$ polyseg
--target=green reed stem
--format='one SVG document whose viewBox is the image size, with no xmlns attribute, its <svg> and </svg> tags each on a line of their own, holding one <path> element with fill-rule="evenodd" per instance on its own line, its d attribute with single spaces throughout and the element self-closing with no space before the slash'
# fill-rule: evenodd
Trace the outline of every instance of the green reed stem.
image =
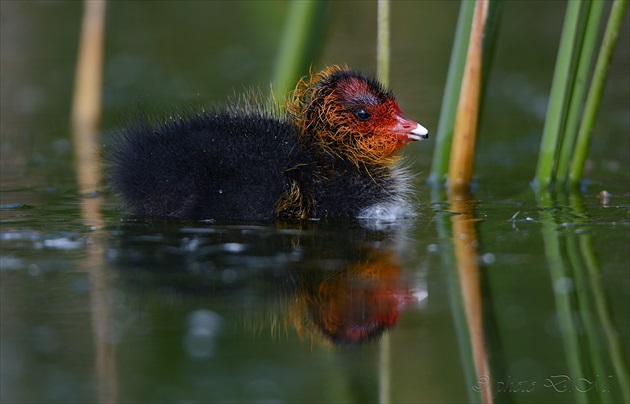
<svg viewBox="0 0 630 404">
<path fill-rule="evenodd" d="M 385 87 L 389 87 L 390 55 L 390 4 L 389 0 L 378 0 L 377 12 L 378 14 L 377 19 L 377 74 L 379 79 Z"/>
<path fill-rule="evenodd" d="M 583 117 L 578 133 L 573 160 L 572 159 L 569 175 L 569 181 L 572 186 L 576 186 L 583 177 L 584 164 L 590 145 L 590 136 L 601 100 L 610 62 L 612 58 L 625 13 L 628 1 L 626 0 L 616 0 L 613 4 L 601 47 L 596 64 L 584 109 Z"/>
<path fill-rule="evenodd" d="M 486 25 L 484 32 L 483 56 L 482 64 L 483 68 L 482 75 L 482 84 L 480 98 L 480 114 L 483 107 L 483 103 L 485 92 L 485 87 L 492 70 L 490 67 L 493 58 L 496 45 L 497 33 L 499 29 L 500 17 L 503 5 L 503 1 L 490 0 Z"/>
<path fill-rule="evenodd" d="M 556 183 L 565 183 L 567 180 L 571 156 L 572 156 L 587 88 L 588 78 L 594 62 L 594 55 L 602 20 L 603 12 L 607 2 L 601 1 L 586 1 L 583 6 L 582 20 L 585 22 L 585 28 L 580 30 L 582 34 L 580 39 L 579 54 L 576 70 L 576 74 L 573 81 L 567 114 L 555 176 Z"/>
<path fill-rule="evenodd" d="M 326 14 L 329 2 L 325 0 L 321 1 L 314 0 L 290 1 L 284 32 L 276 65 L 272 88 L 276 102 L 282 106 L 286 91 L 292 88 L 303 75 L 307 74 L 315 55 L 319 49 L 320 39 L 323 34 Z"/>
<path fill-rule="evenodd" d="M 447 77 L 436 138 L 436 144 L 433 157 L 431 171 L 428 181 L 436 187 L 445 181 L 448 171 L 450 154 L 460 90 L 465 64 L 475 2 L 471 1 L 462 1 L 460 9 Z"/>
<path fill-rule="evenodd" d="M 543 133 L 536 173 L 536 182 L 540 189 L 551 186 L 555 161 L 561 139 L 564 114 L 568 90 L 569 79 L 572 75 L 572 59 L 575 40 L 579 24 L 579 18 L 582 2 L 570 1 L 567 5 L 567 9 L 553 77 L 551 91 Z"/>
<path fill-rule="evenodd" d="M 390 4 L 389 0 L 378 0 L 377 7 L 377 54 L 376 58 L 377 66 L 377 75 L 380 81 L 385 87 L 389 87 L 390 69 Z M 391 403 L 392 362 L 391 360 L 392 344 L 390 334 L 386 333 L 381 339 L 379 345 L 379 403 Z"/>
</svg>

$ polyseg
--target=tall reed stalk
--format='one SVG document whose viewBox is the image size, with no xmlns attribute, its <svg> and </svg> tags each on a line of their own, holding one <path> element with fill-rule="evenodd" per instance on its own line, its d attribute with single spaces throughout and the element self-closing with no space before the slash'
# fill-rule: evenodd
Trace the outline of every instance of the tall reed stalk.
<svg viewBox="0 0 630 404">
<path fill-rule="evenodd" d="M 583 118 L 579 128 L 574 157 L 572 161 L 569 176 L 569 180 L 571 184 L 575 185 L 582 179 L 583 175 L 584 164 L 590 145 L 590 137 L 602 96 L 610 62 L 614 53 L 620 31 L 627 6 L 629 0 L 615 0 L 612 7 L 606 30 L 598 58 L 584 109 Z"/>
<path fill-rule="evenodd" d="M 100 180 L 100 170 L 97 147 L 101 114 L 104 29 L 106 4 L 104 0 L 84 1 L 85 10 L 84 11 L 73 95 L 71 117 L 74 151 L 75 168 L 79 187 L 82 193 L 94 192 Z"/>
<path fill-rule="evenodd" d="M 578 31 L 580 11 L 582 2 L 578 1 L 569 1 L 567 5 L 567 9 L 553 78 L 550 98 L 539 153 L 539 158 L 536 173 L 537 184 L 541 188 L 547 188 L 552 182 L 555 162 L 561 134 L 566 102 L 569 95 L 569 80 L 571 76 L 572 60 L 576 35 Z"/>
<path fill-rule="evenodd" d="M 535 177 L 536 184 L 540 189 L 548 188 L 556 183 L 566 184 L 567 178 L 572 185 L 576 185 L 582 178 L 584 164 L 590 143 L 590 136 L 601 99 L 610 61 L 612 57 L 627 4 L 627 0 L 615 0 L 612 7 L 605 34 L 597 60 L 586 100 L 584 98 L 589 75 L 594 62 L 593 57 L 600 29 L 605 3 L 600 1 L 591 2 L 573 1 L 568 3 L 556 64 Z M 583 22 L 580 25 L 580 14 Z"/>
<path fill-rule="evenodd" d="M 87 253 L 82 262 L 81 268 L 86 268 L 90 282 L 90 308 L 95 360 L 94 369 L 97 398 L 98 403 L 114 403 L 118 401 L 118 380 L 115 344 L 111 340 L 113 327 L 111 308 L 108 299 L 110 292 L 107 273 L 104 263 L 104 251 L 105 237 L 101 230 L 104 226 L 101 210 L 102 198 L 91 195 L 100 183 L 100 161 L 98 155 L 98 143 L 100 121 L 102 109 L 102 85 L 105 30 L 106 2 L 102 0 L 85 0 L 84 10 L 75 78 L 71 120 L 74 150 L 74 160 L 78 186 L 82 195 L 81 204 L 81 215 L 84 223 L 91 228 L 90 239 L 94 241 L 88 244 Z"/>
<path fill-rule="evenodd" d="M 377 44 L 376 48 L 377 52 L 376 62 L 377 66 L 377 75 L 382 84 L 386 87 L 389 87 L 390 67 L 390 4 L 389 0 L 378 0 L 377 7 Z M 379 403 L 386 404 L 391 402 L 391 347 L 392 349 L 391 337 L 389 333 L 385 333 L 379 343 Z"/>
<path fill-rule="evenodd" d="M 377 74 L 380 81 L 385 87 L 389 87 L 390 67 L 390 4 L 389 0 L 378 0 L 377 7 Z"/>
<path fill-rule="evenodd" d="M 472 177 L 475 140 L 471 135 L 476 134 L 485 85 L 490 71 L 489 67 L 492 56 L 499 18 L 500 2 L 494 1 L 481 2 L 463 1 L 461 5 L 442 104 L 431 171 L 429 181 L 433 186 L 433 198 L 438 198 L 439 188 L 448 177 L 449 182 L 465 186 L 470 183 Z M 479 22 L 476 28 L 472 26 L 477 4 L 484 4 L 483 16 L 477 13 Z M 477 40 L 470 36 L 476 30 Z M 460 131 L 461 135 L 455 136 L 456 131 Z"/>
<path fill-rule="evenodd" d="M 455 119 L 462 80 L 466 61 L 467 45 L 470 33 L 475 2 L 471 1 L 461 1 L 460 9 L 446 82 L 436 137 L 436 144 L 433 156 L 431 172 L 429 176 L 429 182 L 436 188 L 445 181 L 448 173 L 449 159 L 455 123 Z"/>
<path fill-rule="evenodd" d="M 463 79 L 458 105 L 449 165 L 449 188 L 451 192 L 455 192 L 463 188 L 468 189 L 472 179 L 478 119 L 479 115 L 479 104 L 481 88 L 484 34 L 488 13 L 489 0 L 476 0 Z"/>
<path fill-rule="evenodd" d="M 274 98 L 278 104 L 282 106 L 286 91 L 292 88 L 302 76 L 306 74 L 319 50 L 324 30 L 326 13 L 329 5 L 328 0 L 303 0 L 290 2 L 279 52 L 276 63 L 272 87 Z"/>
<path fill-rule="evenodd" d="M 578 46 L 579 49 L 575 76 L 572 81 L 572 86 L 568 103 L 567 117 L 562 138 L 555 177 L 557 181 L 564 183 L 567 180 L 569 164 L 572 155 L 579 124 L 579 119 L 584 101 L 588 84 L 588 80 L 591 70 L 594 52 L 602 20 L 603 11 L 606 3 L 602 1 L 588 1 L 583 4 L 582 20 L 586 27 L 581 27 L 582 34 L 579 39 Z"/>
</svg>

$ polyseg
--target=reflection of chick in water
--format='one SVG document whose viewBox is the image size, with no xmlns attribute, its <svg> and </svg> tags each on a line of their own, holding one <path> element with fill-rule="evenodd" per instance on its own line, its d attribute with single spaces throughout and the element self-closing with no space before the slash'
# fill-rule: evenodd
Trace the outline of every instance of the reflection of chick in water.
<svg viewBox="0 0 630 404">
<path fill-rule="evenodd" d="M 414 302 L 416 298 L 401 282 L 399 265 L 394 253 L 379 251 L 371 253 L 368 261 L 353 264 L 341 271 L 326 272 L 318 274 L 325 277 L 319 281 L 303 280 L 298 288 L 298 298 L 296 302 L 288 304 L 288 314 L 301 336 L 308 335 L 314 337 L 319 334 L 335 345 L 349 345 L 364 342 L 377 338 L 397 323 L 400 310 L 407 304 Z"/>
<path fill-rule="evenodd" d="M 397 324 L 400 309 L 416 300 L 411 291 L 406 287 L 393 245 L 399 236 L 392 231 L 369 231 L 353 224 L 330 224 L 311 222 L 289 225 L 280 229 L 214 225 L 209 231 L 203 224 L 198 230 L 190 226 L 183 237 L 179 226 L 169 222 L 124 223 L 108 255 L 113 257 L 109 262 L 117 268 L 128 289 L 149 290 L 165 297 L 151 302 L 166 305 L 200 297 L 212 301 L 212 310 L 221 315 L 225 305 L 241 307 L 248 331 L 259 331 L 270 326 L 272 330 L 295 328 L 300 336 L 333 345 L 351 345 L 376 338 Z M 151 238 L 147 234 L 160 235 Z"/>
</svg>

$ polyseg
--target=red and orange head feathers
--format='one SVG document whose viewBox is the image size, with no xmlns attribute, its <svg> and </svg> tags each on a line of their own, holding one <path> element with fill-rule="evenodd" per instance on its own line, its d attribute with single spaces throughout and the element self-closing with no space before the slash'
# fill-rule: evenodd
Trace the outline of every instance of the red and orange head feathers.
<svg viewBox="0 0 630 404">
<path fill-rule="evenodd" d="M 292 98 L 287 104 L 287 109 L 293 120 L 305 136 L 312 136 L 330 153 L 348 158 L 356 163 L 389 165 L 397 160 L 395 152 L 411 141 L 427 138 L 427 130 L 417 123 L 404 117 L 391 91 L 385 90 L 379 82 L 347 67 L 331 66 L 298 83 Z"/>
</svg>

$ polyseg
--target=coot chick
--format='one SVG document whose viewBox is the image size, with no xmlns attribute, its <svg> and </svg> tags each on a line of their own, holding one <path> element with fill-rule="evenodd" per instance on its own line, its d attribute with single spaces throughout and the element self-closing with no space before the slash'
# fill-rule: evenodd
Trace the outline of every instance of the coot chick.
<svg viewBox="0 0 630 404">
<path fill-rule="evenodd" d="M 407 198 L 409 191 L 409 175 L 401 167 L 397 151 L 409 142 L 427 138 L 427 130 L 417 123 L 404 117 L 392 93 L 375 80 L 347 67 L 331 66 L 301 81 L 286 102 L 284 114 L 268 106 L 234 105 L 218 110 L 195 112 L 192 116 L 172 118 L 155 124 L 142 119 L 121 131 L 108 154 L 108 176 L 112 188 L 135 215 L 223 220 L 271 220 L 280 218 L 367 217 L 389 216 L 411 211 Z"/>
</svg>

